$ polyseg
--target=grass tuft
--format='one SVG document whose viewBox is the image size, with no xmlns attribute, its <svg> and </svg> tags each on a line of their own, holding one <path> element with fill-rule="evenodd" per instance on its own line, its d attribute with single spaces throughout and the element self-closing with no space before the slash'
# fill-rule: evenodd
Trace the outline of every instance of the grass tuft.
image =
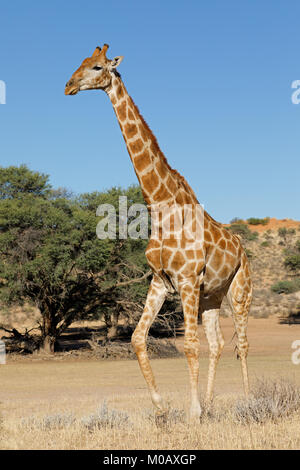
<svg viewBox="0 0 300 470">
<path fill-rule="evenodd" d="M 86 417 L 82 418 L 81 423 L 91 431 L 106 428 L 119 428 L 129 425 L 129 417 L 127 413 L 112 409 L 110 410 L 107 405 L 106 401 L 104 401 L 96 413 L 90 415 Z"/>
<path fill-rule="evenodd" d="M 234 406 L 233 413 L 234 418 L 240 423 L 244 424 L 253 423 L 264 423 L 267 421 L 277 422 L 278 419 L 286 417 L 297 411 L 300 411 L 300 389 L 293 383 L 283 378 L 274 380 L 259 379 L 253 389 L 252 396 L 247 400 L 238 400 Z"/>
<path fill-rule="evenodd" d="M 21 421 L 21 425 L 28 429 L 40 429 L 44 431 L 50 431 L 56 429 L 64 429 L 69 427 L 75 424 L 76 420 L 75 416 L 71 413 L 67 413 L 65 414 L 59 414 L 49 415 L 42 418 L 38 418 L 34 416 L 27 418 L 23 418 Z"/>
</svg>

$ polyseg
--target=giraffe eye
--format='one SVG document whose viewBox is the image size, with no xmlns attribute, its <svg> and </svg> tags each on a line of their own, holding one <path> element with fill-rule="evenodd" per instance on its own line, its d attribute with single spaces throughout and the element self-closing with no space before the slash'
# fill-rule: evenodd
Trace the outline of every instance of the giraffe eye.
<svg viewBox="0 0 300 470">
<path fill-rule="evenodd" d="M 96 70 L 97 71 L 102 69 L 103 68 L 99 66 L 95 66 L 94 65 L 93 70 Z"/>
</svg>

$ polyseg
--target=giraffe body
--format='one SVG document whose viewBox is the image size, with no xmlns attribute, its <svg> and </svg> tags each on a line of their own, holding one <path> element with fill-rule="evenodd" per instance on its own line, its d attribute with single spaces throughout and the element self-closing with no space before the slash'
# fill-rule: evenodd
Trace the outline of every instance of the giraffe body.
<svg viewBox="0 0 300 470">
<path fill-rule="evenodd" d="M 227 296 L 232 311 L 238 342 L 237 347 L 241 362 L 245 393 L 249 390 L 246 358 L 248 350 L 248 344 L 246 335 L 247 321 L 252 295 L 252 288 L 248 260 L 239 238 L 213 219 L 204 211 L 197 212 L 200 205 L 193 191 L 183 177 L 170 167 L 155 138 L 127 91 L 116 69 L 123 57 L 117 57 L 112 60 L 106 58 L 107 44 L 102 49 L 97 48 L 92 56 L 85 59 L 66 86 L 65 94 L 76 94 L 79 90 L 94 89 L 103 89 L 109 97 L 115 112 L 147 206 L 156 223 L 146 250 L 146 257 L 153 274 L 143 313 L 132 337 L 132 342 L 143 374 L 148 385 L 152 400 L 159 413 L 164 412 L 164 406 L 157 388 L 147 353 L 146 342 L 148 332 L 166 297 L 167 293 L 176 291 L 180 294 L 184 315 L 185 332 L 184 351 L 188 362 L 191 391 L 191 416 L 198 417 L 201 413 L 198 392 L 199 359 L 198 314 L 202 314 L 203 325 L 209 345 L 210 355 L 206 399 L 208 403 L 212 401 L 214 381 L 217 363 L 224 345 L 224 341 L 219 323 L 219 313 L 223 297 Z M 184 227 L 178 222 L 187 221 Z"/>
</svg>

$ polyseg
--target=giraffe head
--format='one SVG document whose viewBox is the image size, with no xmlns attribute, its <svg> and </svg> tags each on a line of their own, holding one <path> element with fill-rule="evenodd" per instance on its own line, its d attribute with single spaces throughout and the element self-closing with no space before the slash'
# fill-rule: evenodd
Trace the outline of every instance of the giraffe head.
<svg viewBox="0 0 300 470">
<path fill-rule="evenodd" d="M 120 64 L 123 59 L 123 56 L 118 56 L 111 60 L 106 57 L 106 52 L 109 46 L 104 44 L 103 48 L 97 47 L 91 57 L 86 58 L 81 65 L 73 74 L 71 78 L 67 83 L 65 87 L 65 95 L 73 95 L 79 93 L 77 91 L 93 89 L 105 89 L 110 86 L 113 76 L 116 71 L 116 67 Z"/>
</svg>

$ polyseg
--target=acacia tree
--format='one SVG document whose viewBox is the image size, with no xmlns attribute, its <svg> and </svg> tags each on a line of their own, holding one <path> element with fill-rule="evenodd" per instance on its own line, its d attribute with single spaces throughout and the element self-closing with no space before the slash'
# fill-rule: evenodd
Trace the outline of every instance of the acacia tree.
<svg viewBox="0 0 300 470">
<path fill-rule="evenodd" d="M 102 274 L 101 283 L 101 313 L 108 329 L 108 338 L 114 338 L 117 334 L 118 321 L 120 317 L 124 319 L 126 324 L 134 328 L 141 313 L 149 286 L 150 277 L 152 273 L 146 261 L 145 250 L 147 243 L 147 239 L 140 238 L 136 239 L 129 237 L 125 239 L 119 239 L 119 219 L 120 215 L 119 198 L 126 196 L 128 208 L 133 204 L 144 204 L 143 197 L 139 186 L 133 185 L 126 189 L 118 188 L 114 187 L 105 192 L 96 192 L 83 194 L 79 197 L 78 202 L 83 209 L 96 213 L 98 205 L 110 203 L 114 207 L 116 215 L 116 238 L 113 243 L 113 247 L 110 253 L 110 257 Z M 127 218 L 127 224 L 130 224 L 132 218 Z"/>
<path fill-rule="evenodd" d="M 89 317 L 111 309 L 116 309 L 118 299 L 122 298 L 122 289 L 128 291 L 135 282 L 146 281 L 148 273 L 142 250 L 131 250 L 129 241 L 122 244 L 117 240 L 99 240 L 96 236 L 97 217 L 95 209 L 99 203 L 107 202 L 116 203 L 117 196 L 121 190 L 114 189 L 106 193 L 87 194 L 77 198 L 71 197 L 63 190 L 52 190 L 47 176 L 30 170 L 25 165 L 19 167 L 0 168 L 0 301 L 7 305 L 29 302 L 39 308 L 42 319 L 40 325 L 41 335 L 40 348 L 49 351 L 53 351 L 55 342 L 64 330 L 76 319 Z M 119 269 L 120 264 L 127 264 L 127 271 Z M 128 191 L 135 197 L 136 190 L 132 188 Z"/>
</svg>

